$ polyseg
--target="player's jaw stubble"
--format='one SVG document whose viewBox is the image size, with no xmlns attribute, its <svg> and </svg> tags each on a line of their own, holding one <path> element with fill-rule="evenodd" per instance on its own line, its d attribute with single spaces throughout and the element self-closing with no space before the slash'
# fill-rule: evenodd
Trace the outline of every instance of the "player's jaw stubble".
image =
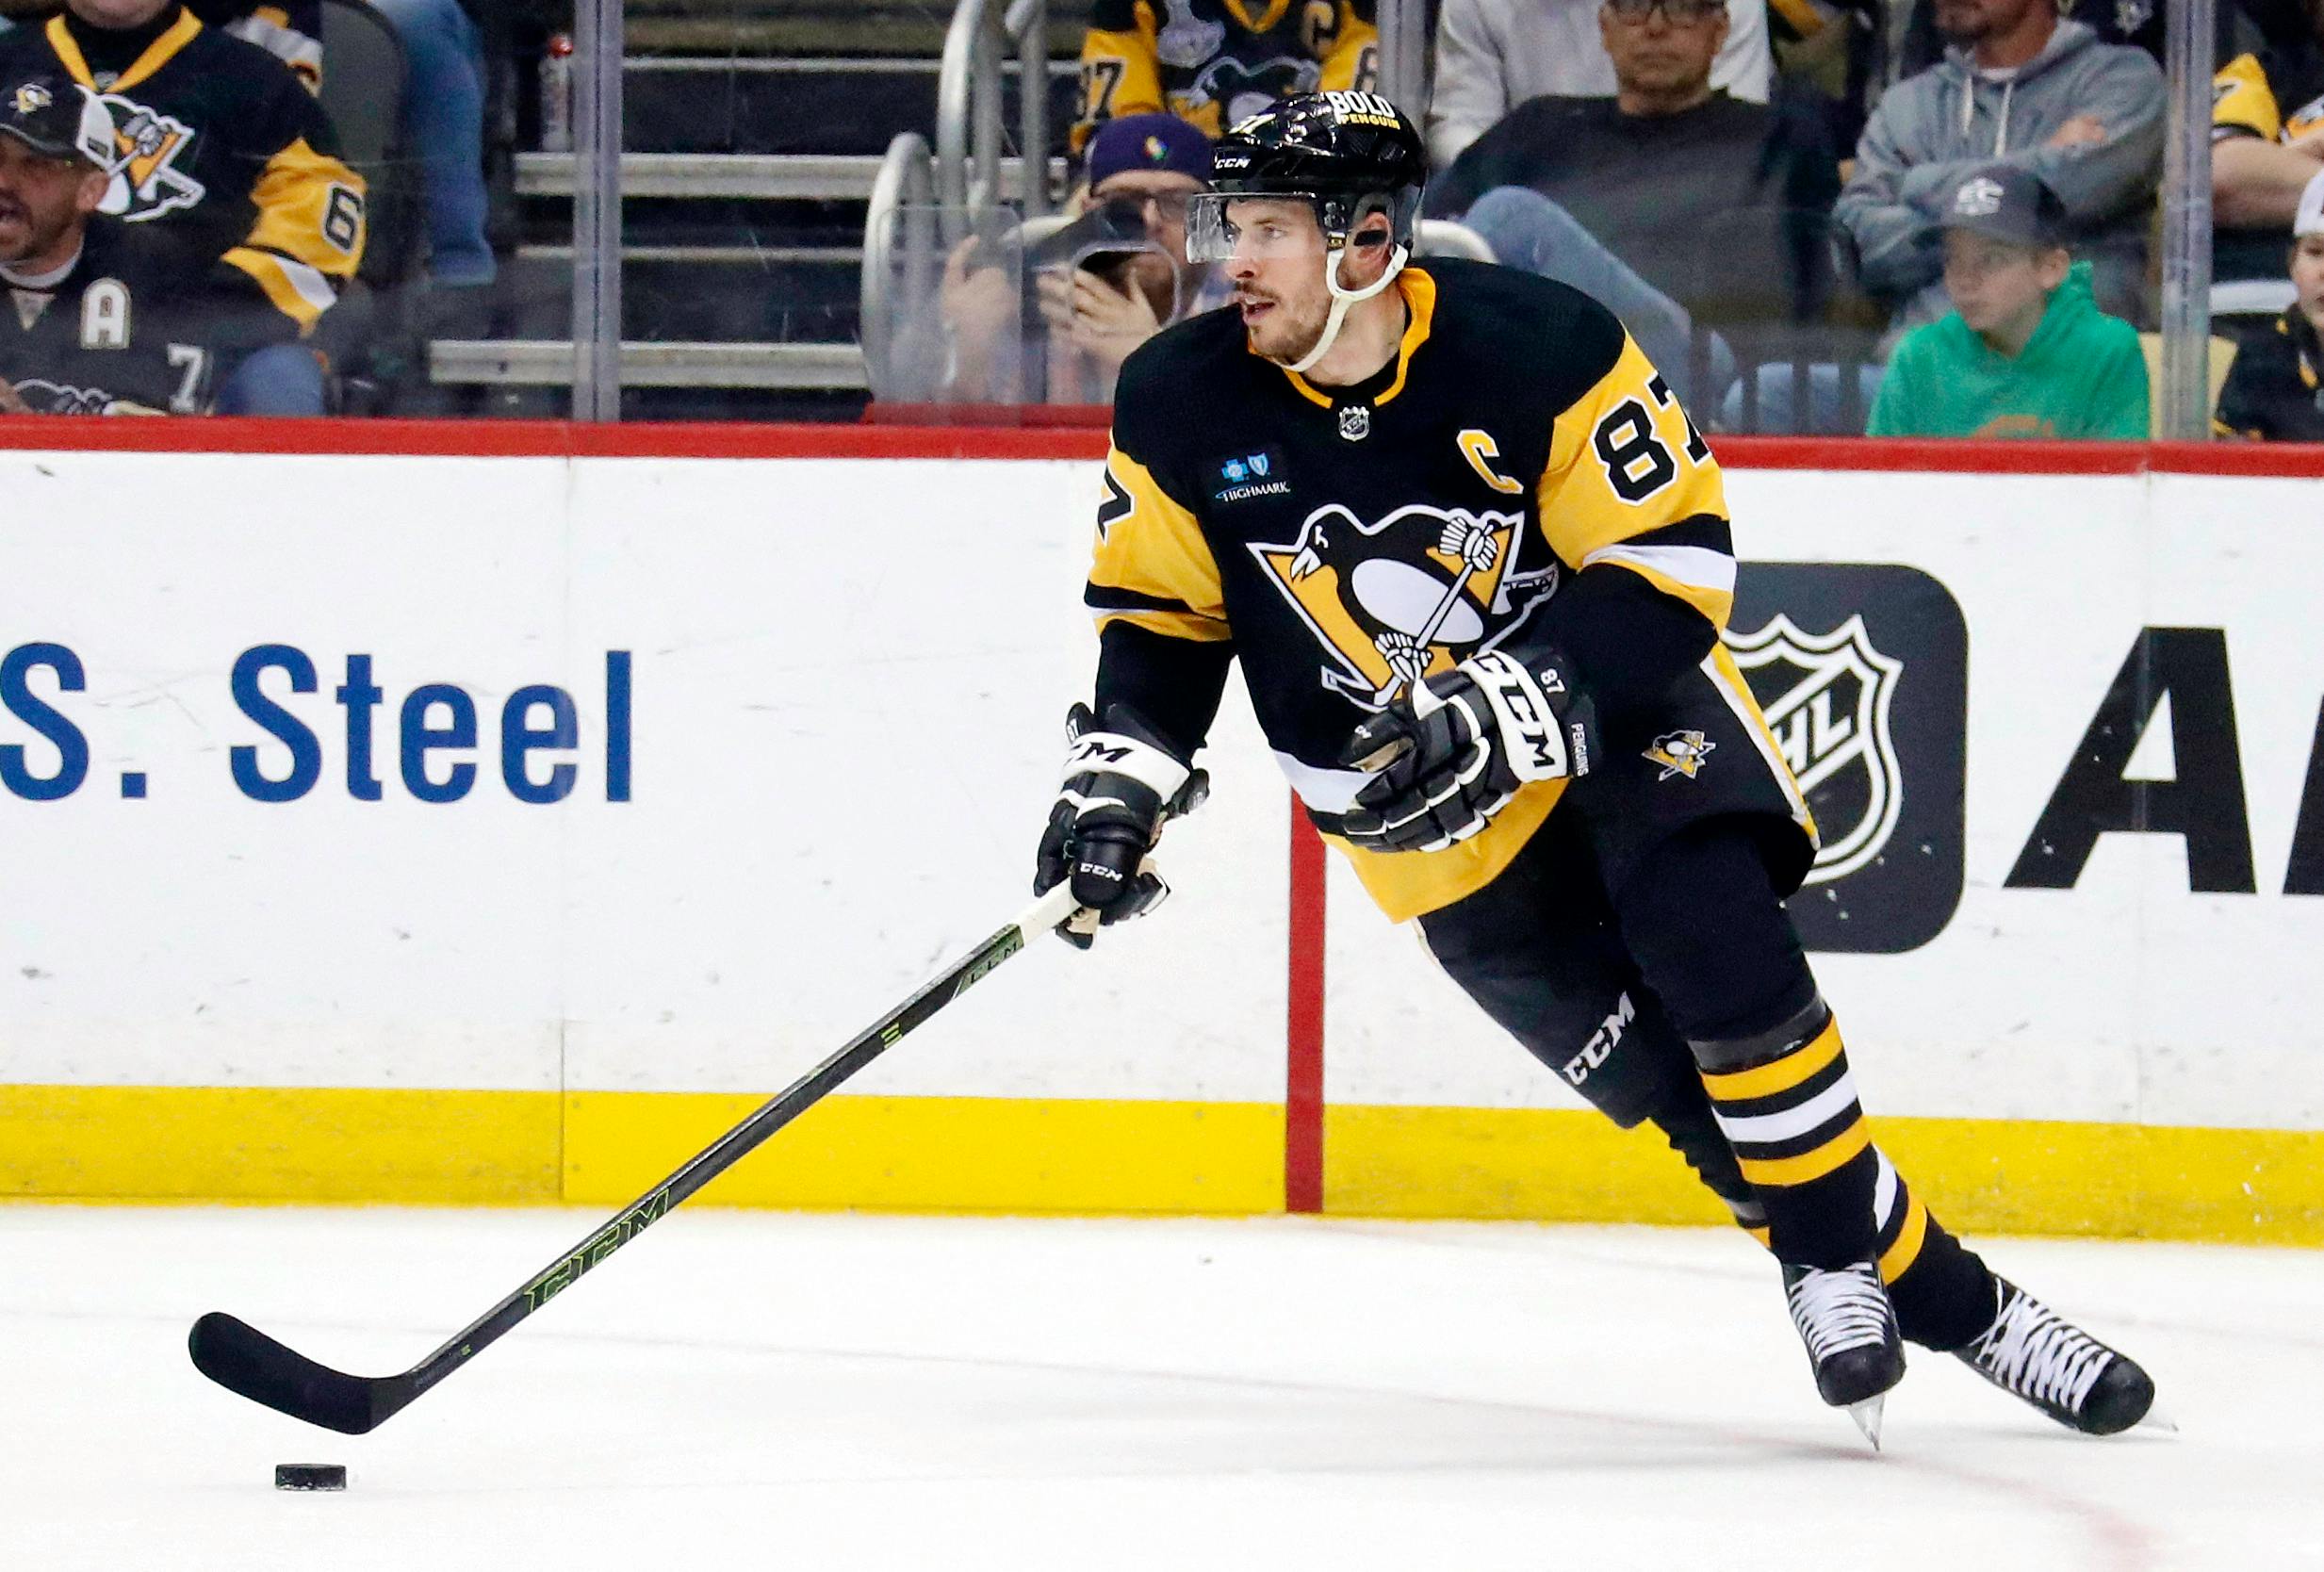
<svg viewBox="0 0 2324 1572">
<path fill-rule="evenodd" d="M 1263 357 L 1284 364 L 1296 363 L 1316 346 L 1328 316 L 1328 304 L 1313 304 L 1306 310 L 1274 293 L 1246 286 L 1238 287 L 1233 301 L 1243 319 L 1250 350 Z"/>
</svg>

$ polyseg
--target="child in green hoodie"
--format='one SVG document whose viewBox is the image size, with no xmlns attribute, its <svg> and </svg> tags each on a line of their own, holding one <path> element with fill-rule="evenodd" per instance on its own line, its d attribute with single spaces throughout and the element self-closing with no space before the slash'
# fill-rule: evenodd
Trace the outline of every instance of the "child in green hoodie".
<svg viewBox="0 0 2324 1572">
<path fill-rule="evenodd" d="M 2034 172 L 2009 164 L 1994 162 L 1972 171 L 1951 193 L 1943 216 L 1944 278 L 1955 310 L 1906 335 L 1895 346 L 1867 426 L 1869 435 L 2145 439 L 2149 434 L 2149 383 L 2136 332 L 2131 324 L 2100 312 L 2092 296 L 2089 264 L 2074 262 L 2062 241 L 2066 219 L 2058 197 Z"/>
</svg>

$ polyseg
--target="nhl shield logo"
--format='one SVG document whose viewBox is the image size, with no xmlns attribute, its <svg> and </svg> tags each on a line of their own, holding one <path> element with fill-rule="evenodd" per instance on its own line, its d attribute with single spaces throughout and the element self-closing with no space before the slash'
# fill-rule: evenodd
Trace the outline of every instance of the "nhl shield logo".
<svg viewBox="0 0 2324 1572">
<path fill-rule="evenodd" d="M 1351 442 L 1361 441 L 1368 436 L 1371 427 L 1371 410 L 1366 405 L 1350 405 L 1340 408 L 1337 414 L 1338 434 L 1345 440 Z"/>
<path fill-rule="evenodd" d="M 1808 883 L 1837 881 L 1869 865 L 1881 855 L 1896 828 L 1904 805 L 1904 781 L 1891 734 L 1891 712 L 1904 664 L 1874 647 L 1859 614 L 1825 634 L 1809 634 L 1779 612 L 1759 630 L 1727 635 L 1727 646 L 1753 690 L 1786 761 L 1810 803 L 1824 836 Z"/>
</svg>

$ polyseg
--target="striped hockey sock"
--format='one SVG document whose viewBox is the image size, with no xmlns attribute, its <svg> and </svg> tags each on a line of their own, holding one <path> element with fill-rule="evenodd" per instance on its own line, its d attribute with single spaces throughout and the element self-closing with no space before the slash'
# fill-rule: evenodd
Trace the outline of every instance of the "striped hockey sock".
<svg viewBox="0 0 2324 1572">
<path fill-rule="evenodd" d="M 1745 1043 L 1693 1043 L 1717 1122 L 1766 1211 L 1771 1249 L 1787 1263 L 1834 1269 L 1875 1257 L 1874 1208 L 1877 1161 L 1835 1021 L 1820 1000 L 1790 1026 Z"/>
<path fill-rule="evenodd" d="M 1993 1275 L 1981 1258 L 1953 1236 L 1916 1196 L 1886 1154 L 1875 1148 L 1874 1218 L 1877 1262 L 1906 1338 L 1939 1351 L 1957 1350 L 1986 1330 L 1994 1302 Z"/>
</svg>

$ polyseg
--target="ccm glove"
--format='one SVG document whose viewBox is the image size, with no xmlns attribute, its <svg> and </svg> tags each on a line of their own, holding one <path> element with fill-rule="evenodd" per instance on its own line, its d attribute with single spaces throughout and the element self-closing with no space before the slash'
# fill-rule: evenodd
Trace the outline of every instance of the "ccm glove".
<svg viewBox="0 0 2324 1572">
<path fill-rule="evenodd" d="M 1541 780 L 1581 777 L 1588 772 L 1596 730 L 1592 706 L 1565 680 L 1563 658 L 1551 654 L 1524 663 L 1504 652 L 1487 651 L 1462 663 L 1451 671 L 1414 683 L 1405 696 L 1358 729 L 1341 762 L 1376 775 L 1343 818 L 1340 832 L 1355 845 L 1383 851 L 1441 850 L 1483 829 L 1523 785 Z"/>
<path fill-rule="evenodd" d="M 1036 895 L 1070 879 L 1074 898 L 1085 910 L 1058 931 L 1077 947 L 1089 948 L 1097 926 L 1127 921 L 1155 908 L 1168 894 L 1168 885 L 1146 860 L 1168 819 L 1190 812 L 1208 795 L 1208 775 L 1176 757 L 1134 709 L 1119 704 L 1108 707 L 1102 729 L 1089 708 L 1076 702 L 1068 714 L 1069 747 L 1060 791 L 1037 851 Z"/>
</svg>

